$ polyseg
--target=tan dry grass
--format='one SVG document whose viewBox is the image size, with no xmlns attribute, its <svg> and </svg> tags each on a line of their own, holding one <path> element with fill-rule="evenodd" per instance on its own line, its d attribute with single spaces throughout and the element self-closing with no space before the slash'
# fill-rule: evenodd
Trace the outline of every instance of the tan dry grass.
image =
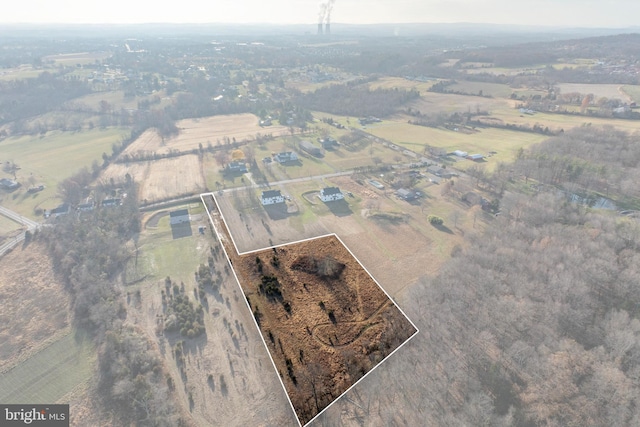
<svg viewBox="0 0 640 427">
<path fill-rule="evenodd" d="M 201 169 L 201 163 L 198 156 L 190 154 L 177 157 L 146 162 L 136 162 L 124 164 L 112 164 L 101 174 L 101 179 L 108 182 L 111 178 L 116 182 L 123 182 L 127 173 L 139 184 L 139 200 L 149 202 L 160 201 L 188 194 L 197 194 L 205 191 L 206 185 Z"/>
<path fill-rule="evenodd" d="M 53 266 L 44 246 L 37 243 L 32 243 L 25 248 L 19 246 L 0 260 L 0 299 L 2 306 L 0 313 L 0 372 L 15 365 L 46 345 L 60 332 L 68 331 L 69 323 L 68 315 L 69 309 L 69 298 L 64 289 L 63 284 L 56 280 L 53 270 Z"/>
<path fill-rule="evenodd" d="M 140 195 L 141 200 L 162 200 L 176 196 L 188 194 L 204 192 L 206 187 L 204 179 L 201 172 L 200 163 L 197 155 L 186 155 L 176 158 L 159 160 L 151 163 L 149 169 L 147 176 L 141 188 Z"/>
<path fill-rule="evenodd" d="M 147 130 L 125 150 L 123 154 L 136 154 L 153 153 L 160 154 L 175 151 L 183 152 L 199 148 L 200 143 L 205 148 L 210 144 L 215 146 L 226 137 L 232 140 L 240 141 L 244 139 L 254 138 L 257 133 L 265 134 L 282 135 L 288 133 L 288 127 L 277 125 L 266 127 L 260 127 L 258 118 L 252 114 L 237 114 L 233 115 L 214 116 L 198 119 L 190 119 L 182 120 L 176 123 L 180 131 L 177 136 L 163 140 L 154 129 Z"/>
</svg>

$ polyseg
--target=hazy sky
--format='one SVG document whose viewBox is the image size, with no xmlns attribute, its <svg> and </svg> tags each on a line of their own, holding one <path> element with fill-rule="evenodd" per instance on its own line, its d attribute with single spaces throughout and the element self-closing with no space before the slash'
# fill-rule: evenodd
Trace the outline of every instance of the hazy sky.
<svg viewBox="0 0 640 427">
<path fill-rule="evenodd" d="M 640 0 L 336 0 L 333 9 L 332 22 L 348 23 L 459 22 L 594 27 L 626 27 L 640 24 Z M 0 22 L 7 23 L 29 22 L 42 23 L 141 23 L 160 22 L 183 23 L 284 23 L 312 24 L 317 22 L 320 2 L 316 0 L 183 0 L 176 1 L 151 0 L 17 0 L 4 5 L 0 14 Z"/>
</svg>

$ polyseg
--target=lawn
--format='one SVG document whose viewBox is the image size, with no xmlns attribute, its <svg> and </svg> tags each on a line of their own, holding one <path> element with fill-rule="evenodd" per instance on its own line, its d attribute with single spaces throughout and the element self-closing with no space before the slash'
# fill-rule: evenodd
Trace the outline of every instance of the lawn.
<svg viewBox="0 0 640 427">
<path fill-rule="evenodd" d="M 20 189 L 12 193 L 2 195 L 2 205 L 28 216 L 34 216 L 34 210 L 42 201 L 55 197 L 58 183 L 67 178 L 83 167 L 90 167 L 93 161 L 101 162 L 102 153 L 111 153 L 113 144 L 120 142 L 121 138 L 127 135 L 128 131 L 123 128 L 108 128 L 103 130 L 99 129 L 87 130 L 79 132 L 50 132 L 43 136 L 28 136 L 8 138 L 0 142 L 0 162 L 12 161 L 20 167 L 17 173 L 17 179 L 23 185 Z M 26 193 L 31 181 L 35 184 L 44 184 L 46 189 L 38 193 Z M 54 208 L 59 202 L 53 200 L 43 208 Z"/>
<path fill-rule="evenodd" d="M 16 403 L 54 403 L 63 397 L 77 386 L 91 378 L 95 359 L 95 353 L 90 339 L 72 332 L 0 376 L 0 402 L 7 404 Z"/>
<path fill-rule="evenodd" d="M 206 254 L 203 245 L 203 236 L 199 235 L 195 229 L 192 236 L 177 239 L 173 239 L 169 222 L 169 216 L 160 219 L 157 228 L 147 228 L 141 233 L 140 246 L 141 253 L 137 272 L 129 271 L 129 274 L 135 274 L 136 279 L 147 275 L 148 280 L 159 280 L 169 276 L 176 282 L 192 280 L 193 274 L 201 262 L 206 262 Z M 194 208 L 189 207 L 190 214 L 202 213 L 202 207 Z M 171 210 L 179 210 L 188 206 L 172 206 Z M 196 228 L 192 223 L 192 229 Z M 129 269 L 134 268 L 129 265 Z"/>
</svg>

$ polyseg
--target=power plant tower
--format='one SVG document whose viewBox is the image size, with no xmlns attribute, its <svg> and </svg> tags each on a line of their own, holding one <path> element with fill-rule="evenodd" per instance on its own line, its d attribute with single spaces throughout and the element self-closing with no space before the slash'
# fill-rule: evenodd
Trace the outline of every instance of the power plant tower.
<svg viewBox="0 0 640 427">
<path fill-rule="evenodd" d="M 319 7 L 318 20 L 318 25 L 317 34 L 320 35 L 331 35 L 331 15 L 335 0 L 326 0 L 324 3 L 320 3 Z M 324 32 L 323 29 L 323 22 L 324 24 Z"/>
</svg>

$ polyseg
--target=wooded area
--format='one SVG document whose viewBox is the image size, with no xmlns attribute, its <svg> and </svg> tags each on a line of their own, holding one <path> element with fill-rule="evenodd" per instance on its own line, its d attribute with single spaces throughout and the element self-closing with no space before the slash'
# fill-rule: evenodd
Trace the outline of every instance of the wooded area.
<svg viewBox="0 0 640 427">
<path fill-rule="evenodd" d="M 640 367 L 640 299 L 637 279 L 640 275 L 640 225 L 637 219 L 621 216 L 614 211 L 593 210 L 550 191 L 530 195 L 511 189 L 501 200 L 502 213 L 485 233 L 471 237 L 469 247 L 456 253 L 435 279 L 425 279 L 411 290 L 406 300 L 408 314 L 417 321 L 421 334 L 407 346 L 402 357 L 391 361 L 389 370 L 367 379 L 351 396 L 366 407 L 378 405 L 383 422 L 411 425 L 556 426 L 639 425 Z M 611 130 L 579 129 L 533 148 L 512 166 L 514 182 L 526 173 L 553 182 L 551 170 L 559 173 L 559 153 L 564 153 L 575 161 L 593 165 L 574 177 L 589 177 L 588 171 L 599 171 L 604 182 L 619 175 L 632 176 L 639 171 L 629 145 L 636 137 Z M 375 397 L 370 390 L 402 390 L 402 404 L 416 404 L 420 410 L 400 413 L 393 412 L 399 397 L 384 393 Z M 534 154 L 548 159 L 534 165 L 525 160 Z M 614 196 L 615 179 L 611 181 L 610 196 Z"/>
</svg>

